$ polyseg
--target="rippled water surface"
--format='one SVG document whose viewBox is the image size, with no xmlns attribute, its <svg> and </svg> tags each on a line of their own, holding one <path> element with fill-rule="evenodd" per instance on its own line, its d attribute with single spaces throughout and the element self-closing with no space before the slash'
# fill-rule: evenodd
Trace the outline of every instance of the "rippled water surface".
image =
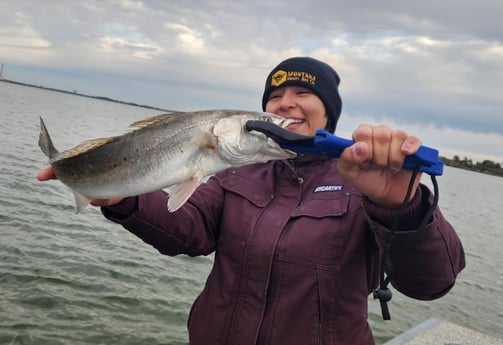
<svg viewBox="0 0 503 345">
<path fill-rule="evenodd" d="M 157 111 L 0 82 L 0 282 L 0 344 L 187 344 L 186 319 L 192 302 L 201 290 L 212 262 L 211 257 L 190 258 L 185 256 L 173 257 L 163 256 L 117 225 L 106 221 L 97 209 L 90 207 L 80 214 L 74 214 L 73 197 L 68 189 L 56 181 L 40 183 L 35 180 L 36 172 L 48 161 L 38 148 L 39 116 L 43 117 L 57 148 L 66 149 L 86 139 L 123 133 L 130 122 L 160 113 Z M 415 301 L 395 293 L 391 305 L 392 321 L 381 321 L 378 303 L 370 299 L 370 319 L 377 341 L 381 343 L 431 317 L 441 318 L 503 339 L 503 239 L 500 235 L 503 221 L 503 179 L 446 167 L 443 177 L 439 178 L 441 191 L 440 204 L 444 212 L 455 226 L 464 243 L 468 262 L 455 287 L 446 297 L 434 302 Z"/>
</svg>

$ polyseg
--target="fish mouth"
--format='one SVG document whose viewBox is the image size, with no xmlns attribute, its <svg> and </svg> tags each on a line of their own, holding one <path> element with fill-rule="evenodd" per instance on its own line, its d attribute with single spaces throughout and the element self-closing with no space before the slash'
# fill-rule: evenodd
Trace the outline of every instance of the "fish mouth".
<svg viewBox="0 0 503 345">
<path fill-rule="evenodd" d="M 280 125 L 283 129 L 287 129 L 290 125 L 303 123 L 304 121 L 305 120 L 294 118 L 285 118 L 285 119 L 281 121 Z"/>
<path fill-rule="evenodd" d="M 298 123 L 298 121 L 297 119 L 289 118 L 285 118 L 280 122 L 280 126 L 284 129 L 286 129 L 291 125 L 297 123 Z"/>
</svg>

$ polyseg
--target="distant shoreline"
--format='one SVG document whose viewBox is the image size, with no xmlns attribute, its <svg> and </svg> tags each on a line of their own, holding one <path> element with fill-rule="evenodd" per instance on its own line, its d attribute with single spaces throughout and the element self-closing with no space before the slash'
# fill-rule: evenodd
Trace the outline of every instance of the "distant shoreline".
<svg viewBox="0 0 503 345">
<path fill-rule="evenodd" d="M 489 160 L 484 160 L 483 162 L 479 162 L 473 163 L 472 159 L 465 158 L 461 160 L 458 155 L 451 159 L 442 156 L 438 158 L 447 166 L 471 171 L 489 175 L 503 177 L 503 168 L 500 163 Z"/>
<path fill-rule="evenodd" d="M 37 85 L 25 83 L 7 79 L 0 78 L 0 82 L 4 82 L 12 84 L 42 89 L 45 90 L 57 92 L 83 97 L 95 99 L 117 103 L 144 108 L 163 111 L 166 112 L 175 112 L 175 110 L 170 110 L 156 107 L 129 102 L 122 101 L 102 96 L 95 96 L 79 93 L 75 91 L 70 91 Z"/>
</svg>

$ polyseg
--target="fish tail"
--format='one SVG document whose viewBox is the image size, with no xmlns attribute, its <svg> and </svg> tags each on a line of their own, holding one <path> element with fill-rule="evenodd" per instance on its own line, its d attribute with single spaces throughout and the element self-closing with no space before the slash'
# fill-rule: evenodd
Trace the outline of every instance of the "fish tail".
<svg viewBox="0 0 503 345">
<path fill-rule="evenodd" d="M 40 119 L 40 131 L 38 144 L 42 151 L 47 157 L 51 158 L 57 155 L 59 152 L 55 147 L 53 144 L 49 134 L 42 118 L 41 116 Z"/>
</svg>

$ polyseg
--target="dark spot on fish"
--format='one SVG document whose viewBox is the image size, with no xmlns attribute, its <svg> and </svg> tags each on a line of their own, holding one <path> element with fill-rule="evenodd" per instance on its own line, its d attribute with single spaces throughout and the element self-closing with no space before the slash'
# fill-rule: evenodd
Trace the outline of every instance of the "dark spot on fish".
<svg viewBox="0 0 503 345">
<path fill-rule="evenodd" d="M 123 161 L 127 161 L 127 158 L 125 157 L 124 156 Z"/>
</svg>

